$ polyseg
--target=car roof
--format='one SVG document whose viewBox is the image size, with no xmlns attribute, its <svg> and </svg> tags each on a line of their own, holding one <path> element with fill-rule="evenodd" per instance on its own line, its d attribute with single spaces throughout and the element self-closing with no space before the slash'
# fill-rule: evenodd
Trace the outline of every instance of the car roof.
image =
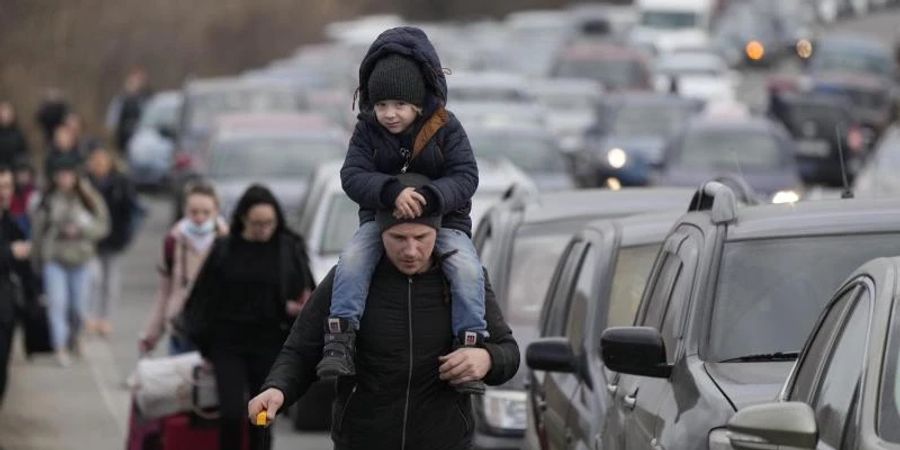
<svg viewBox="0 0 900 450">
<path fill-rule="evenodd" d="M 775 205 L 770 204 L 744 207 L 737 209 L 736 222 L 729 226 L 727 240 L 731 241 L 751 239 L 839 234 L 850 233 L 854 234 L 867 233 L 900 232 L 900 198 L 891 199 L 850 199 L 807 201 Z"/>
<path fill-rule="evenodd" d="M 644 54 L 637 49 L 618 44 L 606 42 L 588 41 L 579 41 L 564 49 L 562 53 L 562 59 L 569 60 L 620 59 L 626 59 L 645 60 Z"/>
<path fill-rule="evenodd" d="M 238 113 L 222 115 L 216 119 L 216 127 L 226 129 L 230 131 L 281 131 L 286 132 L 319 131 L 325 131 L 337 128 L 332 122 L 329 117 L 322 114 L 312 113 Z"/>
<path fill-rule="evenodd" d="M 686 104 L 684 105 L 699 104 L 698 100 L 687 98 L 681 96 L 658 92 L 648 92 L 630 91 L 628 92 L 619 92 L 606 95 L 601 103 L 611 105 L 619 105 L 626 104 L 630 105 L 647 104 Z"/>
<path fill-rule="evenodd" d="M 687 130 L 695 131 L 720 130 L 770 130 L 773 124 L 770 120 L 762 117 L 756 116 L 745 117 L 741 116 L 728 116 L 724 117 L 712 115 L 700 115 L 689 120 L 685 128 Z"/>
<path fill-rule="evenodd" d="M 675 223 L 683 214 L 683 210 L 676 209 L 659 212 L 652 212 L 627 216 L 611 219 L 602 219 L 591 222 L 585 226 L 585 230 L 593 230 L 603 233 L 607 233 L 613 230 L 619 235 L 619 246 L 625 247 L 643 245 L 662 242 Z"/>
<path fill-rule="evenodd" d="M 603 216 L 612 217 L 640 213 L 655 209 L 667 209 L 677 205 L 688 205 L 693 191 L 689 189 L 673 188 L 629 188 L 618 191 L 603 189 L 588 189 L 561 191 L 540 194 L 523 200 L 510 199 L 497 206 L 498 211 L 521 211 L 523 215 L 523 224 L 533 224 L 548 223 Z"/>
</svg>

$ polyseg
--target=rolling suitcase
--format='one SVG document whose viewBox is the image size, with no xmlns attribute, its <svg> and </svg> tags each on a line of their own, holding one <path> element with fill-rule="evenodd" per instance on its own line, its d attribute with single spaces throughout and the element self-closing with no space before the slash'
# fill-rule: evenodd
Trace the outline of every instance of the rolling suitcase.
<svg viewBox="0 0 900 450">
<path fill-rule="evenodd" d="M 130 414 L 128 434 L 126 440 L 126 450 L 162 450 L 161 434 L 162 430 L 162 421 L 158 419 L 147 419 L 143 418 L 135 405 L 137 404 L 132 399 L 132 406 Z"/>
<path fill-rule="evenodd" d="M 175 415 L 162 419 L 162 450 L 219 450 L 219 432 L 218 421 L 214 419 L 202 419 L 190 413 L 184 413 Z M 246 426 L 243 435 L 243 443 L 242 448 L 249 449 L 249 438 Z"/>
</svg>

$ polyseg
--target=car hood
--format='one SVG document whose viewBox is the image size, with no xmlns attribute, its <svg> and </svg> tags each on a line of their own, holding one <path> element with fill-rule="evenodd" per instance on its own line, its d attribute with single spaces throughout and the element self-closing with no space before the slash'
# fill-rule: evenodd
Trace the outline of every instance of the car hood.
<svg viewBox="0 0 900 450">
<path fill-rule="evenodd" d="M 793 360 L 784 362 L 703 363 L 707 372 L 722 392 L 737 409 L 756 404 L 772 401 L 776 399 L 794 364 Z"/>
<path fill-rule="evenodd" d="M 603 155 L 613 148 L 622 148 L 630 158 L 639 158 L 644 162 L 653 165 L 661 163 L 664 157 L 664 148 L 666 143 L 666 139 L 662 137 L 649 135 L 643 136 L 624 136 L 610 135 L 606 139 L 602 140 L 601 145 L 594 151 L 600 151 Z"/>
<path fill-rule="evenodd" d="M 308 185 L 308 181 L 304 176 L 295 178 L 268 179 L 260 183 L 270 189 L 279 201 L 289 222 L 296 219 L 296 214 L 305 195 Z M 219 192 L 222 203 L 222 212 L 229 218 L 241 196 L 249 186 L 260 181 L 253 179 L 238 178 L 225 180 L 213 180 Z"/>
<path fill-rule="evenodd" d="M 793 166 L 780 171 L 766 172 L 749 172 L 737 173 L 727 170 L 718 170 L 711 168 L 694 168 L 675 166 L 667 169 L 659 181 L 659 185 L 695 187 L 718 176 L 732 176 L 743 178 L 755 192 L 766 196 L 770 196 L 781 190 L 792 190 L 802 185 L 796 170 Z"/>
</svg>

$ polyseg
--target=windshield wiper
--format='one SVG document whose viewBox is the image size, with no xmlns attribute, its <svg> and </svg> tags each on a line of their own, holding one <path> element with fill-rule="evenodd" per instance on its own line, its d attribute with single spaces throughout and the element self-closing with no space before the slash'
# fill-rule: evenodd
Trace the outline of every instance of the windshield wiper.
<svg viewBox="0 0 900 450">
<path fill-rule="evenodd" d="M 749 355 L 726 359 L 718 362 L 722 363 L 743 362 L 756 362 L 779 361 L 789 361 L 796 360 L 799 356 L 799 352 L 777 352 L 773 353 L 766 353 Z"/>
</svg>

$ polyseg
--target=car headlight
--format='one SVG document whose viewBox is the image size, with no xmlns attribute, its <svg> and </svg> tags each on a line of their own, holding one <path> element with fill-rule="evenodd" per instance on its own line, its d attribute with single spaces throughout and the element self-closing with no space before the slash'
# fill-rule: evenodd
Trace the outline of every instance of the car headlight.
<svg viewBox="0 0 900 450">
<path fill-rule="evenodd" d="M 708 440 L 708 446 L 709 450 L 734 450 L 731 444 L 728 431 L 724 428 L 718 428 L 720 429 L 715 429 L 710 432 Z"/>
<path fill-rule="evenodd" d="M 488 389 L 483 396 L 484 411 L 485 419 L 490 427 L 506 430 L 515 430 L 524 431 L 527 423 L 527 394 L 523 391 Z"/>
<path fill-rule="evenodd" d="M 607 153 L 606 157 L 608 162 L 611 167 L 615 169 L 619 169 L 623 167 L 627 164 L 628 158 L 626 153 L 623 149 L 619 148 L 611 148 Z"/>
<path fill-rule="evenodd" d="M 796 191 L 792 190 L 787 190 L 783 191 L 779 191 L 774 194 L 771 201 L 773 204 L 794 203 L 800 200 L 800 196 Z"/>
</svg>

